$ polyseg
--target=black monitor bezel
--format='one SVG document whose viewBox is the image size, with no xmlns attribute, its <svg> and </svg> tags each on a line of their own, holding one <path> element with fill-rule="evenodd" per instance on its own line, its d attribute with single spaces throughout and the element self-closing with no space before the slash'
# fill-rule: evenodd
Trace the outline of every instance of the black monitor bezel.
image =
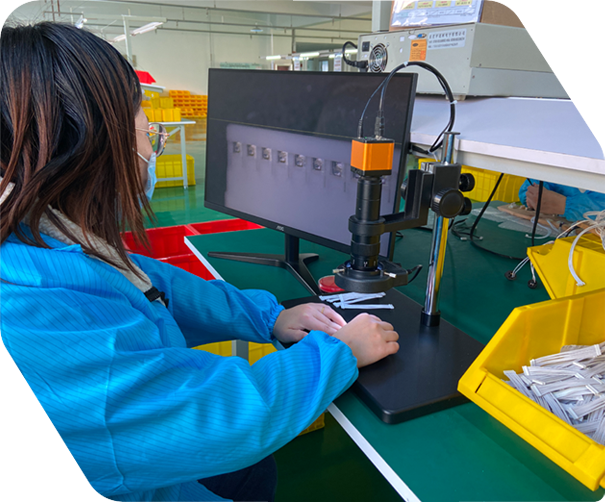
<svg viewBox="0 0 605 502">
<path fill-rule="evenodd" d="M 328 239 L 275 222 L 208 201 L 208 183 L 206 183 L 204 193 L 204 207 L 231 216 L 239 218 L 288 235 L 324 246 L 350 255 L 350 245 Z M 408 97 L 409 103 L 404 133 L 401 143 L 401 155 L 397 183 L 398 188 L 402 184 L 404 179 L 411 134 L 411 125 L 416 94 L 418 75 L 414 72 L 396 73 L 393 78 L 406 78 L 411 81 L 409 87 L 410 93 Z M 326 76 L 326 74 L 335 74 L 340 76 L 349 73 L 357 78 L 375 78 L 379 75 L 386 79 L 387 74 L 352 72 L 323 72 L 319 71 L 289 72 L 278 72 L 272 70 L 212 68 L 208 71 L 208 100 L 207 123 L 211 120 L 211 114 L 213 107 L 213 101 L 210 96 L 212 75 L 217 73 L 234 72 L 243 77 L 242 73 L 254 72 L 275 73 L 283 76 L 301 73 L 306 75 L 315 74 Z M 395 232 L 390 234 L 388 259 L 393 259 L 395 240 Z M 397 213 L 401 202 L 401 193 L 397 190 L 394 202 L 393 213 Z M 207 146 L 206 151 L 206 169 L 208 169 L 209 162 Z M 367 112 L 375 114 L 375 110 L 370 106 Z M 354 214 L 354 207 L 350 213 Z"/>
</svg>

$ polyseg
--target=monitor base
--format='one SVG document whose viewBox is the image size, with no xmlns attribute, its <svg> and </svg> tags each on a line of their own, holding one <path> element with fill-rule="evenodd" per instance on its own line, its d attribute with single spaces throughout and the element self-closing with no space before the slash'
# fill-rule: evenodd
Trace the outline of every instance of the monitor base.
<svg viewBox="0 0 605 502">
<path fill-rule="evenodd" d="M 285 255 L 251 253 L 223 252 L 211 252 L 207 254 L 210 257 L 255 264 L 265 265 L 283 268 L 287 270 L 312 294 L 319 295 L 320 291 L 317 283 L 308 269 L 307 264 L 318 259 L 319 255 L 312 253 L 299 254 L 299 246 L 300 242 L 299 238 L 286 234 L 285 237 Z"/>
</svg>

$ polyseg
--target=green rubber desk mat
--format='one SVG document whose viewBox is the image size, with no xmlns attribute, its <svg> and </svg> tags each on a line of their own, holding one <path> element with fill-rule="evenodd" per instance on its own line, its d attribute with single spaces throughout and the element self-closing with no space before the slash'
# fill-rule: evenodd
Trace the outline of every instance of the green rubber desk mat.
<svg viewBox="0 0 605 502">
<path fill-rule="evenodd" d="M 422 501 L 490 500 L 495 501 L 597 501 L 604 496 L 605 490 L 590 491 L 528 444 L 475 405 L 468 404 L 396 425 L 384 425 L 352 392 L 347 392 L 334 402 L 382 457 Z M 515 266 L 516 262 L 487 253 L 450 235 L 440 298 L 440 307 L 444 318 L 483 343 L 487 343 L 514 307 L 547 300 L 548 295 L 542 286 L 535 290 L 528 289 L 527 282 L 531 276 L 527 267 L 523 270 L 517 281 L 508 281 L 503 274 Z M 209 261 L 225 280 L 243 289 L 266 289 L 274 293 L 279 301 L 308 296 L 307 292 L 286 270 L 210 258 Z M 255 230 L 187 237 L 204 257 L 211 251 L 234 251 L 264 253 L 281 253 L 284 248 L 284 236 L 275 230 Z M 431 240 L 431 232 L 409 229 L 396 244 L 395 259 L 407 267 L 427 262 Z M 493 221 L 481 221 L 477 234 L 484 236 L 483 246 L 521 256 L 529 242 L 522 233 L 499 229 Z M 301 240 L 301 252 L 316 252 L 321 258 L 308 266 L 315 278 L 331 274 L 333 269 L 346 259 L 347 255 Z M 413 283 L 398 289 L 419 302 L 423 302 L 426 283 L 426 266 Z"/>
</svg>

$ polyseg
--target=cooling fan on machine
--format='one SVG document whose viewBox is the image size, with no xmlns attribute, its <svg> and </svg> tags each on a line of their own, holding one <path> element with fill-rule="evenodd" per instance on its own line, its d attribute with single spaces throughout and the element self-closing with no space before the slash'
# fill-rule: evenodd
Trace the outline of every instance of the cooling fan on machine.
<svg viewBox="0 0 605 502">
<path fill-rule="evenodd" d="M 386 69 L 387 64 L 388 60 L 388 53 L 387 49 L 385 45 L 381 43 L 374 45 L 371 51 L 369 58 L 369 71 L 377 73 L 382 72 Z"/>
</svg>

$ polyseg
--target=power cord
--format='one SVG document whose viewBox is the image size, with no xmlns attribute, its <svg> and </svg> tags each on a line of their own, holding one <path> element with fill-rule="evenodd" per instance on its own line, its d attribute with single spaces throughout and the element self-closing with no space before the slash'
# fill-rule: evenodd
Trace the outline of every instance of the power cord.
<svg viewBox="0 0 605 502">
<path fill-rule="evenodd" d="M 356 49 L 359 47 L 351 41 L 347 41 L 343 44 L 342 53 L 343 61 L 350 66 L 362 69 L 366 69 L 368 65 L 368 61 L 353 61 L 347 58 L 346 53 L 346 48 L 349 44 Z"/>
<path fill-rule="evenodd" d="M 492 200 L 505 174 L 501 173 L 494 187 L 487 200 L 483 206 L 479 214 L 471 226 L 470 231 L 466 232 L 461 231 L 459 228 L 467 219 L 463 220 L 454 224 L 452 231 L 454 235 L 462 240 L 469 240 L 474 247 L 497 256 L 517 261 L 521 261 L 524 259 L 501 253 L 479 245 L 477 241 L 482 239 L 481 237 L 477 238 L 475 234 L 476 229 L 484 214 Z"/>
<path fill-rule="evenodd" d="M 375 125 L 375 135 L 381 138 L 384 134 L 384 105 L 386 90 L 389 82 L 398 71 L 409 66 L 418 66 L 434 74 L 442 87 L 450 104 L 450 116 L 446 126 L 437 137 L 435 141 L 428 152 L 422 152 L 430 155 L 442 146 L 442 139 L 444 134 L 451 131 L 454 125 L 456 113 L 455 108 L 456 101 L 455 101 L 450 87 L 444 76 L 434 67 L 426 62 L 414 61 L 410 61 L 401 64 L 394 68 L 389 74 L 387 78 L 380 83 L 370 97 L 362 113 L 358 126 L 358 137 L 363 137 L 363 121 L 369 104 L 375 95 L 380 91 L 381 93 L 378 113 Z"/>
</svg>

